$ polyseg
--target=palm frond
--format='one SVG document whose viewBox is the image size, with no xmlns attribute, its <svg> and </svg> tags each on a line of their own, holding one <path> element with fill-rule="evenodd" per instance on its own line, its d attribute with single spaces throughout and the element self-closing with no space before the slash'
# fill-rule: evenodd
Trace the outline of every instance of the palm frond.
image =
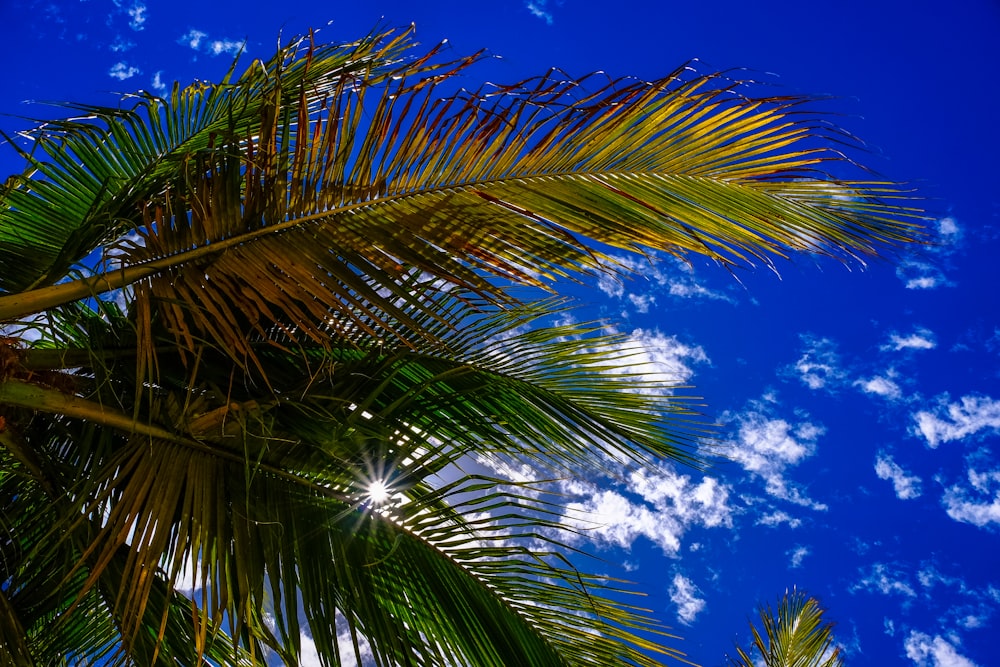
<svg viewBox="0 0 1000 667">
<path fill-rule="evenodd" d="M 577 572 L 563 557 L 556 501 L 537 488 L 526 488 L 466 470 L 476 456 L 516 457 L 560 471 L 604 470 L 623 460 L 688 459 L 689 433 L 699 428 L 683 398 L 651 391 L 643 382 L 620 384 L 616 371 L 632 353 L 592 324 L 539 326 L 560 311 L 555 301 L 466 318 L 463 328 L 438 322 L 440 344 L 428 344 L 417 331 L 401 342 L 306 346 L 293 351 L 260 339 L 258 371 L 238 371 L 218 352 L 204 351 L 196 368 L 185 368 L 168 348 L 161 353 L 160 383 L 133 404 L 130 320 L 108 303 L 103 317 L 75 307 L 50 312 L 62 333 L 51 341 L 73 368 L 76 396 L 23 381 L 16 368 L 0 386 L 0 402 L 63 415 L 59 430 L 33 435 L 40 468 L 63 471 L 42 476 L 74 504 L 46 523 L 53 536 L 90 530 L 60 571 L 81 573 L 77 591 L 104 590 L 107 581 L 116 581 L 114 597 L 100 599 L 126 654 L 151 660 L 178 656 L 185 641 L 206 652 L 223 616 L 232 622 L 225 633 L 253 653 L 268 647 L 294 663 L 305 628 L 326 655 L 336 655 L 338 636 L 351 632 L 366 637 L 383 664 L 655 664 L 649 652 L 677 655 L 644 612 L 620 603 L 621 585 Z M 186 604 L 206 615 L 184 633 L 173 627 L 174 614 Z M 367 496 L 373 481 L 384 481 L 398 500 L 380 509 Z M 42 346 L 20 358 L 40 372 L 56 363 Z M 170 640 L 159 653 L 148 653 L 142 641 L 151 636 Z M 196 587 L 193 599 L 176 598 L 175 587 Z M 70 346 L 90 344 L 90 358 Z M 10 415 L 12 428 L 29 428 Z"/>
<path fill-rule="evenodd" d="M 50 470 L 43 485 L 5 460 L 0 473 L 0 517 L 5 529 L 5 539 L 1 541 L 3 587 L 1 608 L 5 616 L 3 648 L 11 664 L 63 665 L 82 660 L 103 660 L 102 664 L 195 665 L 201 656 L 211 664 L 243 664 L 242 653 L 222 636 L 203 637 L 199 644 L 190 622 L 202 615 L 186 598 L 170 591 L 163 581 L 152 581 L 145 623 L 148 631 L 138 635 L 130 642 L 128 652 L 122 650 L 128 635 L 122 633 L 131 621 L 114 606 L 124 583 L 122 574 L 128 553 L 118 549 L 94 578 L 94 585 L 85 585 L 93 562 L 83 556 L 97 534 L 92 523 L 73 519 L 76 507 L 66 501 L 70 494 L 43 491 L 42 486 L 58 485 L 64 471 Z"/>
<path fill-rule="evenodd" d="M 235 78 L 236 60 L 220 84 L 195 83 L 185 87 L 176 84 L 164 99 L 142 92 L 128 97 L 133 104 L 115 107 L 60 102 L 54 104 L 80 114 L 75 118 L 45 121 L 33 130 L 19 133 L 31 142 L 30 152 L 20 151 L 28 166 L 24 174 L 8 179 L 0 194 L 0 291 L 14 292 L 52 284 L 66 276 L 68 269 L 101 245 L 134 231 L 147 204 L 186 176 L 186 169 L 201 153 L 212 151 L 218 136 L 230 136 L 234 131 L 251 137 L 261 134 L 269 107 L 296 104 L 302 87 L 320 96 L 342 78 L 363 75 L 377 81 L 407 48 L 409 37 L 405 35 L 374 34 L 350 44 L 310 45 L 310 56 L 303 57 L 305 38 L 293 39 L 268 61 L 253 61 L 243 74 Z M 17 147 L 16 140 L 8 138 L 9 145 Z"/>
<path fill-rule="evenodd" d="M 536 486 L 505 482 L 477 473 L 477 456 L 519 458 L 561 475 L 666 459 L 692 462 L 691 441 L 701 433 L 690 402 L 668 383 L 623 376 L 632 354 L 622 338 L 593 325 L 552 325 L 543 320 L 561 306 L 533 298 L 558 280 L 618 269 L 609 249 L 706 256 L 726 266 L 763 262 L 800 250 L 857 262 L 920 236 L 902 188 L 870 177 L 852 181 L 853 162 L 827 146 L 839 136 L 795 98 L 754 96 L 753 85 L 683 67 L 656 82 L 551 73 L 515 85 L 463 90 L 459 79 L 480 56 L 447 59 L 440 48 L 413 56 L 408 32 L 390 32 L 331 47 L 300 38 L 218 84 L 175 85 L 168 96 L 133 95 L 124 109 L 68 105 L 82 117 L 48 122 L 32 133 L 26 171 L 0 188 L 0 322 L 44 313 L 28 323 L 41 338 L 27 346 L 0 340 L 0 396 L 7 430 L 0 429 L 0 521 L 9 526 L 0 614 L 10 619 L 10 650 L 44 663 L 58 641 L 75 642 L 81 655 L 128 664 L 260 663 L 268 651 L 295 665 L 308 631 L 327 664 L 342 664 L 340 638 L 367 638 L 378 664 L 655 664 L 654 655 L 680 657 L 645 611 L 625 603 L 620 583 L 579 573 L 566 558 L 556 502 Z M 373 481 L 389 486 L 391 501 L 382 505 L 369 494 Z M 810 621 L 808 604 L 782 615 Z"/>
<path fill-rule="evenodd" d="M 824 623 L 824 611 L 817 600 L 794 588 L 782 597 L 776 609 L 761 607 L 759 612 L 760 628 L 751 623 L 753 643 L 749 651 L 737 647 L 737 658 L 730 658 L 728 663 L 734 667 L 754 667 L 762 663 L 768 667 L 842 667 L 843 659 L 839 647 L 835 646 L 832 634 L 833 623 Z"/>
<path fill-rule="evenodd" d="M 295 339 L 327 340 L 334 321 L 372 336 L 392 336 L 435 307 L 411 293 L 413 272 L 494 303 L 510 300 L 502 280 L 542 286 L 552 279 L 614 265 L 599 248 L 704 254 L 722 263 L 765 261 L 795 249 L 854 260 L 916 237 L 917 212 L 901 207 L 907 195 L 892 183 L 834 177 L 852 164 L 826 145 L 831 131 L 803 109 L 804 99 L 752 96 L 743 83 L 683 68 L 652 82 L 594 77 L 573 80 L 558 72 L 511 86 L 454 92 L 455 80 L 477 57 L 441 63 L 434 53 L 398 64 L 404 36 L 394 35 L 385 46 L 318 47 L 295 41 L 266 66 L 257 63 L 233 83 L 176 88 L 169 99 L 142 97 L 134 110 L 47 126 L 37 134 L 38 149 L 53 161 L 32 157 L 33 170 L 4 194 L 2 227 L 13 240 L 0 264 L 20 268 L 0 275 L 33 275 L 31 286 L 59 279 L 56 268 L 24 273 L 22 246 L 47 245 L 72 258 L 52 264 L 65 267 L 116 234 L 138 234 L 116 245 L 114 269 L 82 281 L 0 299 L 0 316 L 7 317 L 134 283 L 136 304 L 148 319 L 159 317 L 186 346 L 198 337 L 217 341 L 239 359 L 249 355 L 244 333 L 281 326 Z M 103 201 L 111 175 L 128 186 L 128 201 L 101 218 L 114 230 L 106 235 L 89 211 Z M 58 241 L 71 229 L 86 229 L 88 242 Z M 46 206 L 74 212 L 75 223 L 48 215 Z M 65 206 L 65 192 L 86 193 L 79 205 Z M 113 160 L 145 155 L 136 165 L 120 167 Z"/>
</svg>

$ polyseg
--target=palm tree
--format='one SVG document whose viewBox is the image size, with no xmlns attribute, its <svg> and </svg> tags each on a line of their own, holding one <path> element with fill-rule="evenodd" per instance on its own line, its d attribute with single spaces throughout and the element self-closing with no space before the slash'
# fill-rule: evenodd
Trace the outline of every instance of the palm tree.
<svg viewBox="0 0 1000 667">
<path fill-rule="evenodd" d="M 545 294 L 561 279 L 618 270 L 612 251 L 701 254 L 731 268 L 803 251 L 854 261 L 916 238 L 918 218 L 895 185 L 832 175 L 853 165 L 829 147 L 837 136 L 793 98 L 751 97 L 741 82 L 683 67 L 656 82 L 547 74 L 512 86 L 463 90 L 456 82 L 481 56 L 447 60 L 439 48 L 417 54 L 408 31 L 391 31 L 332 46 L 301 38 L 215 84 L 176 85 L 164 97 L 138 92 L 113 108 L 67 103 L 71 118 L 40 123 L 20 152 L 27 167 L 0 188 L 0 314 L 7 336 L 0 345 L 0 555 L 0 663 L 260 664 L 270 653 L 296 665 L 307 633 L 326 665 L 361 660 L 404 665 L 651 665 L 681 655 L 658 622 L 630 601 L 622 583 L 576 570 L 562 541 L 557 499 L 542 485 L 491 478 L 477 462 L 487 458 L 528 462 L 557 476 L 667 460 L 694 462 L 691 444 L 702 430 L 689 402 L 615 373 L 630 360 L 618 337 L 595 324 L 553 324 L 552 313 L 568 306 Z"/>
<path fill-rule="evenodd" d="M 824 611 L 817 600 L 794 588 L 780 599 L 776 611 L 769 606 L 759 608 L 761 631 L 751 623 L 753 640 L 751 652 L 761 660 L 754 660 L 748 652 L 737 646 L 737 658 L 729 657 L 729 664 L 733 667 L 754 667 L 761 665 L 768 667 L 842 667 L 843 661 L 840 648 L 835 646 L 832 634 L 833 623 L 822 624 Z"/>
</svg>

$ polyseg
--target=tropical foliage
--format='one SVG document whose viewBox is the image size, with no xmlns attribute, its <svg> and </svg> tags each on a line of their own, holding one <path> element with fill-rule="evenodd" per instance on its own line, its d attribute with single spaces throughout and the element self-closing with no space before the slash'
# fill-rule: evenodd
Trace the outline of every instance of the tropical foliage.
<svg viewBox="0 0 1000 667">
<path fill-rule="evenodd" d="M 761 664 L 767 667 L 842 667 L 843 661 L 840 648 L 835 646 L 832 634 L 833 624 L 823 622 L 824 611 L 817 600 L 794 588 L 779 600 L 777 608 L 773 610 L 769 605 L 759 609 L 760 629 L 751 623 L 753 641 L 749 652 L 737 646 L 737 658 L 729 658 L 729 664 L 733 667 L 756 667 Z"/>
<path fill-rule="evenodd" d="M 329 46 L 304 37 L 216 83 L 177 84 L 162 97 L 140 91 L 113 107 L 66 103 L 67 119 L 46 121 L 7 142 L 27 165 L 0 188 L 0 316 L 7 334 L 0 347 L 0 663 L 254 664 L 272 655 L 296 665 L 308 635 L 325 664 L 488 665 L 650 665 L 681 654 L 660 625 L 626 597 L 624 584 L 577 571 L 562 540 L 557 498 L 541 484 L 492 478 L 482 460 L 526 462 L 554 477 L 670 461 L 692 461 L 699 420 L 668 384 L 621 377 L 631 353 L 612 329 L 556 317 L 567 305 L 542 293 L 563 280 L 622 270 L 611 257 L 617 252 L 700 254 L 731 268 L 803 251 L 857 261 L 917 236 L 902 190 L 874 179 L 846 180 L 854 164 L 829 147 L 846 140 L 792 97 L 754 97 L 748 84 L 684 67 L 656 81 L 549 74 L 514 85 L 465 90 L 458 84 L 481 56 L 452 59 L 440 48 L 418 53 L 405 30 Z"/>
</svg>

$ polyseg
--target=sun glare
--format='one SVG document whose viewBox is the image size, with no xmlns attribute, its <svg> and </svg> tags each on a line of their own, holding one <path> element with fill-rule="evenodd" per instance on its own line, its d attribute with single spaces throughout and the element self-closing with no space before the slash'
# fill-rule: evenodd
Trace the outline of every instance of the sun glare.
<svg viewBox="0 0 1000 667">
<path fill-rule="evenodd" d="M 368 486 L 367 493 L 368 498 L 376 505 L 380 505 L 384 503 L 389 499 L 390 491 L 384 480 L 375 480 Z"/>
</svg>

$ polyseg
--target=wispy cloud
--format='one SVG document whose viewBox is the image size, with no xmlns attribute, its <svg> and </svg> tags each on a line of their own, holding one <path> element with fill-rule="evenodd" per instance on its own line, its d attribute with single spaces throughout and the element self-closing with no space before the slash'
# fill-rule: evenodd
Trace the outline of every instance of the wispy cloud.
<svg viewBox="0 0 1000 667">
<path fill-rule="evenodd" d="M 751 409 L 734 417 L 726 415 L 736 426 L 736 435 L 724 452 L 727 457 L 737 462 L 747 471 L 764 480 L 766 492 L 771 496 L 816 510 L 826 510 L 827 506 L 807 497 L 802 487 L 785 479 L 786 470 L 798 464 L 816 451 L 818 438 L 825 432 L 824 427 L 810 421 L 790 422 L 772 415 L 769 406 L 762 402 L 756 402 Z"/>
<path fill-rule="evenodd" d="M 770 527 L 775 527 L 786 524 L 793 529 L 798 528 L 802 523 L 801 519 L 793 516 L 784 511 L 778 510 L 760 516 L 755 523 Z"/>
<path fill-rule="evenodd" d="M 934 563 L 924 563 L 917 572 L 917 579 L 922 587 L 929 593 L 939 586 L 943 586 L 956 589 L 962 593 L 968 593 L 968 587 L 961 578 L 947 575 L 941 572 Z"/>
<path fill-rule="evenodd" d="M 112 52 L 118 53 L 127 51 L 135 47 L 135 43 L 129 40 L 124 39 L 119 34 L 109 47 Z"/>
<path fill-rule="evenodd" d="M 953 217 L 947 216 L 938 221 L 938 234 L 941 245 L 949 248 L 953 248 L 959 245 L 963 238 L 964 234 L 962 229 Z"/>
<path fill-rule="evenodd" d="M 939 287 L 955 285 L 946 276 L 945 271 L 949 266 L 949 258 L 960 249 L 964 233 L 957 221 L 951 217 L 946 217 L 939 220 L 934 230 L 933 245 L 923 247 L 920 255 L 906 259 L 899 263 L 896 273 L 907 289 L 934 289 Z"/>
<path fill-rule="evenodd" d="M 865 393 L 873 395 L 881 396 L 890 400 L 896 400 L 902 397 L 902 390 L 895 381 L 891 373 L 886 375 L 860 379 L 854 382 L 854 385 L 859 387 Z"/>
<path fill-rule="evenodd" d="M 655 302 L 655 298 L 651 295 L 629 294 L 628 297 L 629 300 L 635 308 L 636 312 L 641 314 L 645 314 L 649 312 L 650 308 Z"/>
<path fill-rule="evenodd" d="M 913 259 L 908 259 L 901 261 L 896 270 L 897 276 L 904 284 L 907 289 L 922 290 L 934 289 L 951 284 L 941 269 L 930 262 Z"/>
<path fill-rule="evenodd" d="M 146 16 L 147 6 L 137 2 L 125 10 L 127 14 L 130 18 L 129 27 L 136 31 L 140 31 L 144 29 L 144 25 L 146 21 Z"/>
<path fill-rule="evenodd" d="M 896 595 L 911 598 L 917 597 L 917 592 L 905 574 L 897 567 L 883 563 L 874 563 L 862 576 L 859 581 L 850 587 L 851 593 L 860 591 L 888 595 Z"/>
<path fill-rule="evenodd" d="M 969 467 L 967 474 L 968 486 L 957 484 L 947 488 L 941 501 L 948 515 L 954 520 L 983 527 L 993 524 L 1000 526 L 1000 470 L 981 472 Z"/>
<path fill-rule="evenodd" d="M 847 375 L 841 364 L 841 360 L 836 348 L 836 344 L 830 338 L 819 338 L 808 335 L 803 335 L 804 351 L 793 367 L 794 372 L 805 385 L 811 389 L 824 389 L 832 390 L 841 384 Z"/>
<path fill-rule="evenodd" d="M 804 560 L 811 552 L 810 548 L 800 545 L 798 545 L 793 549 L 785 553 L 790 557 L 790 567 L 794 569 L 801 567 Z"/>
<path fill-rule="evenodd" d="M 607 296 L 620 299 L 624 297 L 625 293 L 625 280 L 621 277 L 616 276 L 608 273 L 601 273 L 598 275 L 597 288 Z"/>
<path fill-rule="evenodd" d="M 667 262 L 673 262 L 672 270 L 665 274 L 663 284 L 671 296 L 687 299 L 696 299 L 718 301 L 724 301 L 730 303 L 736 303 L 735 299 L 724 293 L 709 288 L 698 281 L 693 265 L 678 258 L 668 258 Z"/>
<path fill-rule="evenodd" d="M 130 66 L 126 62 L 122 61 L 115 64 L 109 69 L 108 74 L 113 78 L 123 81 L 133 77 L 141 73 L 140 69 L 134 66 Z"/>
<path fill-rule="evenodd" d="M 182 35 L 178 40 L 179 43 L 195 50 L 199 49 L 202 42 L 208 35 L 204 32 L 196 29 L 191 29 Z"/>
<path fill-rule="evenodd" d="M 965 438 L 983 431 L 994 433 L 1000 430 L 1000 400 L 980 395 L 968 395 L 961 398 L 956 402 L 951 402 L 946 394 L 937 398 L 937 406 L 929 410 L 918 411 L 913 416 L 916 434 L 922 436 L 930 447 L 935 448 L 942 443 Z"/>
<path fill-rule="evenodd" d="M 669 589 L 670 600 L 677 606 L 677 619 L 684 624 L 691 624 L 706 605 L 706 601 L 698 596 L 700 592 L 690 579 L 678 573 L 674 577 Z"/>
<path fill-rule="evenodd" d="M 244 47 L 246 41 L 228 38 L 214 39 L 209 39 L 209 34 L 204 31 L 192 28 L 178 38 L 178 43 L 194 50 L 216 56 L 224 54 L 234 55 L 240 52 Z"/>
<path fill-rule="evenodd" d="M 336 639 L 342 667 L 362 667 L 373 663 L 374 655 L 370 645 L 364 636 L 359 634 L 352 638 L 350 631 L 346 628 L 346 624 L 342 619 L 336 618 L 337 628 L 343 628 L 337 635 Z M 302 667 L 320 667 L 325 663 L 321 661 L 314 639 L 306 631 L 300 631 L 300 638 L 301 653 L 298 664 Z"/>
<path fill-rule="evenodd" d="M 922 350 L 933 349 L 936 345 L 936 339 L 934 333 L 926 328 L 918 327 L 911 333 L 905 336 L 894 332 L 890 337 L 890 342 L 882 346 L 881 349 L 898 351 L 903 350 Z"/>
<path fill-rule="evenodd" d="M 703 347 L 681 341 L 675 336 L 669 336 L 657 330 L 635 329 L 622 342 L 602 350 L 620 361 L 613 372 L 643 385 L 641 390 L 649 393 L 672 392 L 674 388 L 687 384 L 695 374 L 694 365 L 711 363 Z"/>
<path fill-rule="evenodd" d="M 904 610 L 912 607 L 918 599 L 921 610 L 937 618 L 938 628 L 955 642 L 956 632 L 961 629 L 974 629 L 987 626 L 1000 608 L 1000 590 L 992 585 L 971 584 L 965 581 L 960 574 L 948 574 L 941 571 L 934 561 L 925 561 L 918 566 L 914 563 L 876 563 L 860 570 L 860 579 L 848 589 L 853 593 L 864 592 L 883 595 L 898 600 Z M 898 628 L 893 620 L 886 618 L 886 634 L 894 635 Z"/>
<path fill-rule="evenodd" d="M 948 605 L 946 610 L 940 616 L 943 627 L 953 627 L 967 630 L 986 627 L 1000 609 L 1000 590 L 994 586 L 970 585 L 959 576 L 950 576 L 939 571 L 935 564 L 925 564 L 920 570 L 917 575 L 923 590 L 925 600 L 938 600 Z"/>
<path fill-rule="evenodd" d="M 874 467 L 877 476 L 884 480 L 891 480 L 897 497 L 901 499 L 912 499 L 920 496 L 922 480 L 917 476 L 908 474 L 887 454 L 879 452 Z"/>
<path fill-rule="evenodd" d="M 698 281 L 692 265 L 676 258 L 665 258 L 654 256 L 640 260 L 625 256 L 616 256 L 611 259 L 622 269 L 628 273 L 624 276 L 601 274 L 598 278 L 598 288 L 606 295 L 632 305 L 637 312 L 646 313 L 659 301 L 658 297 L 719 301 L 734 303 L 734 299 L 722 292 L 710 289 Z"/>
<path fill-rule="evenodd" d="M 932 636 L 913 630 L 904 641 L 904 649 L 907 657 L 918 667 L 977 667 L 976 663 L 961 655 L 954 644 L 939 635 Z"/>
<path fill-rule="evenodd" d="M 217 56 L 226 53 L 232 55 L 236 55 L 243 47 L 245 42 L 241 40 L 223 39 L 219 40 L 212 40 L 208 45 L 208 49 L 211 54 Z"/>
<path fill-rule="evenodd" d="M 531 14 L 543 20 L 550 25 L 553 23 L 553 16 L 547 9 L 548 0 L 532 0 L 525 2 L 525 6 Z"/>
<path fill-rule="evenodd" d="M 162 70 L 156 72 L 153 77 L 150 84 L 152 89 L 158 92 L 162 92 L 166 90 L 167 86 L 162 77 Z"/>
<path fill-rule="evenodd" d="M 1000 591 L 994 586 L 965 582 L 958 565 L 950 566 L 954 573 L 943 572 L 933 560 L 918 564 L 910 562 L 875 563 L 859 571 L 859 579 L 848 589 L 853 593 L 879 594 L 896 600 L 905 614 L 912 619 L 911 610 L 919 606 L 920 611 L 936 621 L 937 636 L 932 637 L 887 617 L 884 621 L 885 633 L 890 636 L 905 635 L 904 648 L 907 657 L 919 667 L 965 667 L 973 664 L 960 654 L 960 631 L 987 627 L 1000 607 Z"/>
</svg>

